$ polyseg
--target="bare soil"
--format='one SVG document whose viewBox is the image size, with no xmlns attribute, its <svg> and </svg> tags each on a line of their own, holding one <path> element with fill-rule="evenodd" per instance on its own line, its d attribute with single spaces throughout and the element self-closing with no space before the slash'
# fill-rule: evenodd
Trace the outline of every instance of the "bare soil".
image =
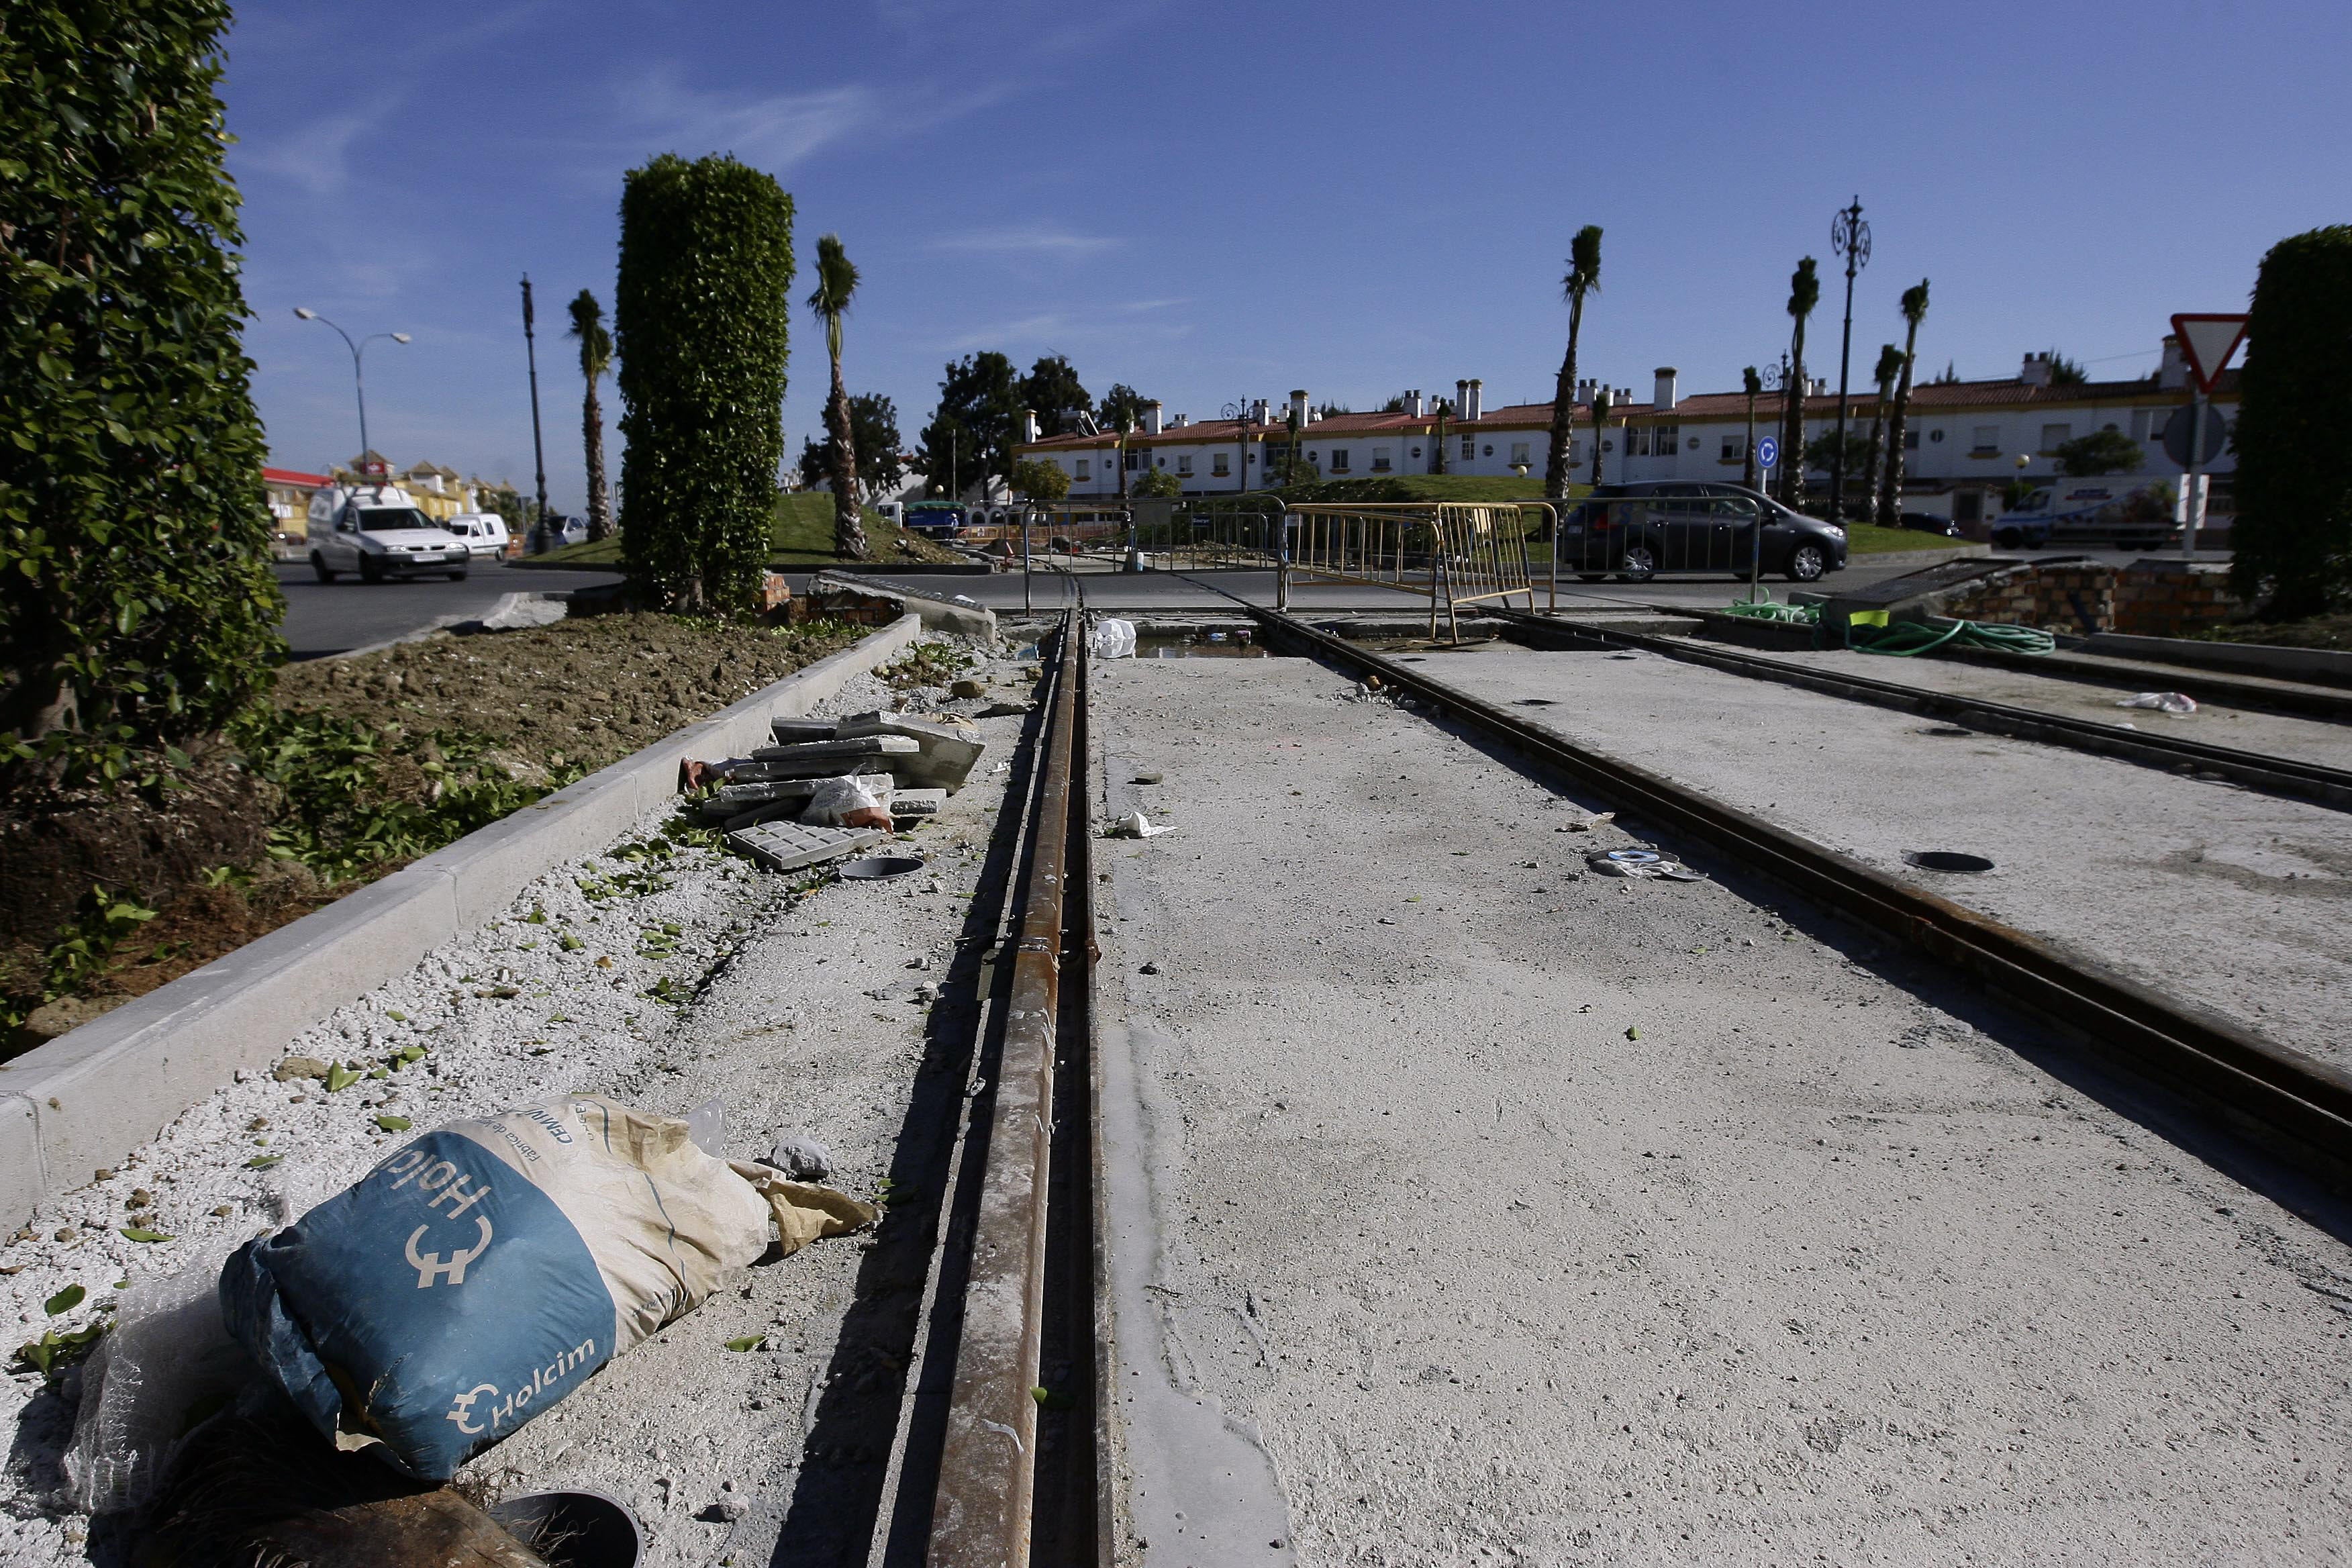
<svg viewBox="0 0 2352 1568">
<path fill-rule="evenodd" d="M 300 821 L 318 805 L 270 781 L 271 766 L 222 741 L 196 750 L 161 784 L 27 792 L 0 805 L 0 1018 L 9 1026 L 0 1059 L 35 1046 L 320 907 L 542 793 L 619 759 L 851 643 L 866 629 L 824 623 L 773 628 L 634 612 L 565 620 L 550 626 L 461 637 L 444 635 L 359 657 L 292 665 L 280 671 L 272 701 L 278 714 L 341 721 L 367 750 L 338 760 L 352 782 L 331 822 Z M 93 887 L 155 913 L 106 937 Z M 62 980 L 58 953 L 75 937 L 105 944 L 85 973 Z"/>
</svg>

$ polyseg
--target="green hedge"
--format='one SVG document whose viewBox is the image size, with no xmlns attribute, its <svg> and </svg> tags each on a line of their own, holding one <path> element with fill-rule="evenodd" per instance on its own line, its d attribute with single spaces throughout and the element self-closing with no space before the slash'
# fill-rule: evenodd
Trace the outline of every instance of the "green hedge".
<svg viewBox="0 0 2352 1568">
<path fill-rule="evenodd" d="M 2237 458 L 2231 586 L 2243 598 L 2267 597 L 2272 619 L 2305 618 L 2352 596 L 2352 226 L 2336 226 L 2290 237 L 2273 247 L 2261 263 L 2253 296 L 2234 445 Z"/>
<path fill-rule="evenodd" d="M 247 310 L 236 275 L 237 195 L 223 171 L 218 38 L 230 16 L 221 0 L 160 5 L 135 0 L 18 0 L 0 26 L 0 637 L 7 657 L 0 700 L 0 744 L 16 763 L 47 755 L 117 772 L 129 748 L 154 746 L 217 730 L 260 694 L 285 649 L 277 629 L 284 609 L 269 564 L 270 520 L 260 475 L 264 448 L 239 334 Z"/>
<path fill-rule="evenodd" d="M 687 161 L 667 153 L 625 176 L 614 319 L 625 452 L 621 529 L 623 566 L 645 599 L 662 607 L 744 616 L 757 612 L 777 474 L 784 452 L 781 410 L 786 382 L 793 205 L 773 178 L 725 156 Z"/>
</svg>

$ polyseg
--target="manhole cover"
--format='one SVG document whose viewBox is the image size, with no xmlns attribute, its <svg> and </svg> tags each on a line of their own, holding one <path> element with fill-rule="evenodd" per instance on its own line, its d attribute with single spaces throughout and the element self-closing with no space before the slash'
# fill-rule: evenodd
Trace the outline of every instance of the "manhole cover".
<svg viewBox="0 0 2352 1568">
<path fill-rule="evenodd" d="M 1930 850 L 1906 852 L 1905 858 L 1908 864 L 1923 869 L 1954 873 L 1979 873 L 1993 869 L 1995 863 L 1990 858 L 1959 852 Z"/>
<path fill-rule="evenodd" d="M 642 1537 L 633 1516 L 624 1505 L 604 1493 L 585 1490 L 530 1493 L 497 1503 L 486 1510 L 494 1522 L 531 1545 L 557 1568 L 634 1568 L 642 1555 Z"/>
<path fill-rule="evenodd" d="M 839 873 L 844 879 L 876 880 L 895 879 L 923 869 L 926 864 L 923 859 L 911 857 L 870 857 L 851 862 L 842 867 Z"/>
</svg>

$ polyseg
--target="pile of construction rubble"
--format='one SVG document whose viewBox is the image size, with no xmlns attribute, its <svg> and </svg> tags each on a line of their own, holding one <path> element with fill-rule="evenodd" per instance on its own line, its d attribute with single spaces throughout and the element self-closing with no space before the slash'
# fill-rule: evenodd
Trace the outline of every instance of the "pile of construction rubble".
<svg viewBox="0 0 2352 1568">
<path fill-rule="evenodd" d="M 786 870 L 856 850 L 919 818 L 937 815 L 950 795 L 961 788 L 986 749 L 975 723 L 958 715 L 877 711 L 835 720 L 779 718 L 771 722 L 776 743 L 757 749 L 748 757 L 681 765 L 682 789 L 709 792 L 698 807 L 705 819 L 725 829 L 733 846 L 774 869 Z"/>
</svg>

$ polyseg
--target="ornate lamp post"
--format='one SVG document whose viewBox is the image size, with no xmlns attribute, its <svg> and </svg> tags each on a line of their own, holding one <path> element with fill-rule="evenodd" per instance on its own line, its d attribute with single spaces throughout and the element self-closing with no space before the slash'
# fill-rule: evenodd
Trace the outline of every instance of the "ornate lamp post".
<svg viewBox="0 0 2352 1568">
<path fill-rule="evenodd" d="M 1250 453 L 1250 430 L 1253 424 L 1253 409 L 1247 399 L 1225 403 L 1220 410 L 1221 417 L 1235 420 L 1239 433 L 1239 449 L 1237 453 L 1236 479 L 1238 490 L 1245 492 L 1249 489 L 1247 465 Z"/>
<path fill-rule="evenodd" d="M 1831 484 L 1831 521 L 1843 525 L 1843 494 L 1847 458 L 1846 444 L 1849 391 L 1849 369 L 1853 288 L 1857 272 L 1867 264 L 1871 252 L 1871 231 L 1861 216 L 1863 210 L 1857 195 L 1851 205 L 1835 216 L 1832 226 L 1832 251 L 1845 258 L 1846 294 L 1841 354 L 1840 395 Z"/>
</svg>

